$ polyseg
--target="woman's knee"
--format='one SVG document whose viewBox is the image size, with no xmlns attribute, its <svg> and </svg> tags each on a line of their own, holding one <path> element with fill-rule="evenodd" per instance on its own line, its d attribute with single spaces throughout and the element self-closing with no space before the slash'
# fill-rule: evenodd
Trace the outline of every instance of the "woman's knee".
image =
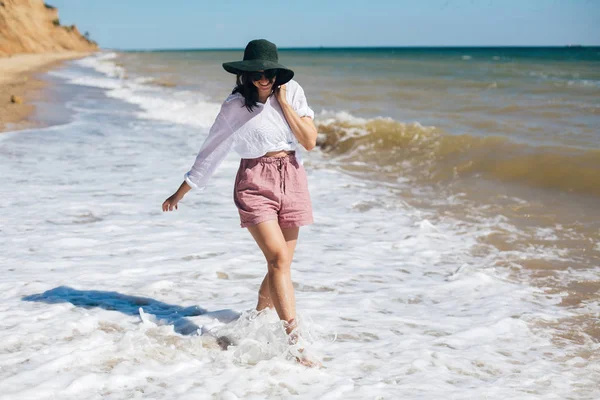
<svg viewBox="0 0 600 400">
<path fill-rule="evenodd" d="M 269 273 L 274 272 L 285 272 L 289 271 L 291 261 L 287 250 L 283 250 L 275 253 L 267 260 Z"/>
</svg>

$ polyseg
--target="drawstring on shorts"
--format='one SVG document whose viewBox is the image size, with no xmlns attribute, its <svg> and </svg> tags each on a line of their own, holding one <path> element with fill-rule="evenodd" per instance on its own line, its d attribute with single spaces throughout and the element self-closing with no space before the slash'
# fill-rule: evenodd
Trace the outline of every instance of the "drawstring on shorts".
<svg viewBox="0 0 600 400">
<path fill-rule="evenodd" d="M 276 160 L 278 170 L 280 174 L 280 190 L 281 190 L 284 195 L 285 193 L 285 178 L 287 170 L 288 158 L 286 157 L 281 157 Z"/>
<path fill-rule="evenodd" d="M 286 194 L 286 180 L 288 164 L 294 159 L 296 153 L 288 153 L 288 155 L 281 157 L 274 157 L 266 156 L 254 159 L 250 159 L 264 164 L 271 163 L 275 165 L 279 173 L 280 181 L 279 187 L 282 194 Z"/>
</svg>

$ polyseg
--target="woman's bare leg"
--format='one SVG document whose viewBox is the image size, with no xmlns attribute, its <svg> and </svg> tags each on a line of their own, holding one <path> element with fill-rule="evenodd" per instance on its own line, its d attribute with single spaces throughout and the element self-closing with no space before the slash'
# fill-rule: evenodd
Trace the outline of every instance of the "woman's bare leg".
<svg viewBox="0 0 600 400">
<path fill-rule="evenodd" d="M 277 311 L 279 318 L 287 322 L 285 331 L 289 334 L 290 344 L 295 344 L 297 339 L 297 333 L 291 333 L 296 328 L 295 297 L 291 277 L 291 263 L 299 232 L 299 228 L 281 229 L 276 221 L 268 221 L 248 228 L 254 238 L 266 257 L 268 265 L 268 272 L 261 286 L 260 292 L 270 293 L 270 300 Z M 319 361 L 308 358 L 304 355 L 296 356 L 296 360 L 303 365 L 310 367 L 322 366 Z M 304 353 L 304 349 L 299 349 L 300 354 Z M 259 306 L 261 306 L 261 299 L 259 295 Z"/>
<path fill-rule="evenodd" d="M 270 293 L 270 299 L 277 312 L 280 319 L 285 321 L 289 324 L 288 333 L 292 330 L 296 315 L 295 308 L 295 300 L 294 291 L 291 279 L 291 255 L 284 235 L 281 228 L 276 220 L 268 221 L 249 227 L 248 229 L 262 251 L 267 261 L 268 267 L 268 282 Z"/>
<path fill-rule="evenodd" d="M 270 295 L 270 289 L 268 281 L 268 271 L 262 282 L 259 290 L 258 301 L 256 308 L 257 311 L 261 311 L 267 308 L 274 308 Z"/>
<path fill-rule="evenodd" d="M 266 308 L 273 308 L 274 306 L 271 297 L 269 281 L 269 276 L 268 271 L 264 278 L 260 287 L 257 306 L 255 310 L 260 311 Z M 299 228 L 280 228 L 283 234 L 286 242 L 290 258 L 292 261 L 294 254 L 298 236 Z"/>
</svg>

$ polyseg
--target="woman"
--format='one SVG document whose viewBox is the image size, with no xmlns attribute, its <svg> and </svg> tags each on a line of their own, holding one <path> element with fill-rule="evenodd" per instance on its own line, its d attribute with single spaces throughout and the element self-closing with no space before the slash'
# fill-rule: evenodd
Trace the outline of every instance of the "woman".
<svg viewBox="0 0 600 400">
<path fill-rule="evenodd" d="M 234 185 L 234 200 L 239 212 L 242 227 L 247 227 L 266 258 L 268 271 L 260 287 L 256 310 L 274 307 L 280 319 L 285 321 L 286 332 L 294 339 L 293 331 L 296 326 L 295 299 L 290 269 L 300 227 L 313 222 L 312 211 L 305 173 L 299 153 L 295 152 L 299 142 L 308 151 L 316 145 L 317 130 L 313 122 L 314 112 L 309 108 L 302 87 L 292 79 L 294 72 L 278 63 L 278 56 L 275 44 L 262 39 L 249 42 L 245 49 L 243 61 L 223 63 L 224 70 L 237 75 L 236 86 L 231 94 L 225 101 L 190 171 L 185 174 L 185 179 L 177 191 L 162 204 L 163 211 L 173 211 L 187 192 L 193 188 L 203 189 L 211 175 L 232 147 L 242 157 Z"/>
</svg>

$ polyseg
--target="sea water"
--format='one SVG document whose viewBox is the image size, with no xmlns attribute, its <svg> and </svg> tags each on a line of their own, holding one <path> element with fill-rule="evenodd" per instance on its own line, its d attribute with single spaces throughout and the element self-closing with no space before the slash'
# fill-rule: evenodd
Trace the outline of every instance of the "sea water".
<svg viewBox="0 0 600 400">
<path fill-rule="evenodd" d="M 322 54 L 297 58 L 298 81 L 304 86 L 320 132 L 328 136 L 329 143 L 304 155 L 316 224 L 301 228 L 292 270 L 303 347 L 323 368 L 307 368 L 296 363 L 274 310 L 256 314 L 257 291 L 266 271 L 266 262 L 247 230 L 241 229 L 231 193 L 239 159 L 233 152 L 226 158 L 206 190 L 188 193 L 176 212 L 162 213 L 160 204 L 179 186 L 229 89 L 211 57 L 183 52 L 179 54 L 101 54 L 71 63 L 51 75 L 60 90 L 55 99 L 71 112 L 70 122 L 45 128 L 0 135 L 1 210 L 0 247 L 0 399 L 129 399 L 133 398 L 210 399 L 314 398 L 325 399 L 507 399 L 594 399 L 600 396 L 598 308 L 597 216 L 589 192 L 571 193 L 559 189 L 515 186 L 481 172 L 452 179 L 434 176 L 436 161 L 409 157 L 422 147 L 401 147 L 439 134 L 432 148 L 440 148 L 447 135 L 461 136 L 451 123 L 403 120 L 402 110 L 386 113 L 382 105 L 357 98 L 355 110 L 346 101 L 325 109 L 327 94 L 311 85 L 311 74 L 300 73 L 315 68 Z M 321 64 L 322 71 L 359 63 L 361 57 L 342 53 Z M 586 220 L 559 202 L 547 203 L 546 190 L 556 190 L 555 196 L 577 201 Z M 373 144 L 394 134 L 399 136 L 395 157 Z M 362 82 L 345 77 L 350 98 Z M 587 149 L 595 142 L 581 134 L 575 141 Z M 473 141 L 498 134 L 470 132 Z M 559 148 L 563 139 L 555 135 L 552 146 Z M 550 217 L 539 210 L 561 210 Z M 419 175 L 427 164 L 433 173 Z M 219 55 L 236 60 L 238 53 Z M 474 61 L 460 57 L 452 63 Z"/>
</svg>

